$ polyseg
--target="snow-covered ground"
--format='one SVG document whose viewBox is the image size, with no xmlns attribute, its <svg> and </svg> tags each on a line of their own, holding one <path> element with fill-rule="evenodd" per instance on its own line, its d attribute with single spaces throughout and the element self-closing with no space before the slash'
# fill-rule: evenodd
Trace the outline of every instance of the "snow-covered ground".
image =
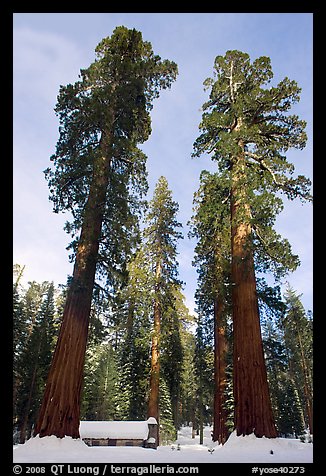
<svg viewBox="0 0 326 476">
<path fill-rule="evenodd" d="M 237 437 L 233 432 L 224 446 L 219 446 L 212 442 L 210 436 L 212 428 L 206 427 L 204 433 L 204 445 L 199 445 L 199 436 L 191 439 L 191 428 L 185 427 L 178 432 L 178 438 L 174 445 L 161 446 L 156 450 L 137 447 L 89 447 L 81 440 L 75 440 L 69 437 L 59 439 L 53 436 L 41 438 L 37 437 L 30 439 L 23 445 L 18 445 L 14 447 L 13 459 L 14 463 L 156 463 L 300 463 L 311 463 L 313 459 L 313 443 L 303 443 L 299 440 L 278 438 L 274 439 L 257 438 L 253 435 Z M 176 448 L 180 445 L 180 451 Z"/>
</svg>

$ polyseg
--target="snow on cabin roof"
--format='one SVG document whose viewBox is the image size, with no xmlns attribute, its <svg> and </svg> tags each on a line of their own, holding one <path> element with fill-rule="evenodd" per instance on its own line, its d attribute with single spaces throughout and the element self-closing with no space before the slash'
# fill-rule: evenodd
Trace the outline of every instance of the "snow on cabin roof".
<svg viewBox="0 0 326 476">
<path fill-rule="evenodd" d="M 140 439 L 145 440 L 148 436 L 148 421 L 80 421 L 80 434 L 81 438 L 99 438 L 122 439 Z"/>
<path fill-rule="evenodd" d="M 147 421 L 148 424 L 157 424 L 157 420 L 153 417 L 149 417 Z"/>
</svg>

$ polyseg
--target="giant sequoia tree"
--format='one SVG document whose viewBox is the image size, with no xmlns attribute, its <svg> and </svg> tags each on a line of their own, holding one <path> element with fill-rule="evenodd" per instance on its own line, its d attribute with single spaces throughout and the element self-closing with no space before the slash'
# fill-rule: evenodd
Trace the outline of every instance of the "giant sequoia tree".
<svg viewBox="0 0 326 476">
<path fill-rule="evenodd" d="M 55 212 L 70 210 L 74 221 L 67 225 L 67 230 L 74 236 L 78 236 L 73 245 L 75 264 L 63 314 L 62 324 L 51 366 L 35 432 L 41 436 L 51 435 L 79 437 L 80 400 L 84 360 L 93 287 L 96 271 L 102 270 L 107 273 L 111 285 L 116 274 L 123 266 L 125 249 L 121 249 L 121 235 L 128 232 L 134 225 L 130 209 L 135 203 L 130 190 L 141 191 L 146 183 L 144 154 L 137 148 L 137 144 L 144 142 L 150 135 L 150 113 L 153 99 L 158 97 L 160 88 L 168 88 L 176 77 L 177 69 L 176 64 L 153 54 L 150 42 L 143 42 L 141 32 L 118 26 L 111 36 L 102 40 L 96 48 L 96 59 L 87 69 L 81 70 L 80 80 L 73 84 L 61 86 L 56 109 L 60 119 L 60 135 L 55 153 L 51 158 L 55 167 L 46 171 Z"/>
<path fill-rule="evenodd" d="M 273 228 L 276 215 L 282 208 L 282 203 L 277 194 L 282 192 L 291 200 L 298 197 L 302 200 L 310 200 L 309 187 L 311 182 L 303 176 L 293 177 L 294 166 L 287 161 L 286 154 L 291 147 L 302 149 L 306 144 L 305 122 L 288 113 L 292 105 L 299 101 L 300 88 L 286 77 L 275 86 L 267 86 L 273 76 L 269 57 L 260 57 L 251 63 L 248 54 L 237 51 L 228 51 L 225 56 L 216 57 L 214 67 L 214 78 L 205 81 L 206 88 L 210 88 L 209 100 L 203 106 L 204 111 L 200 128 L 202 132 L 194 144 L 196 157 L 209 152 L 218 165 L 221 185 L 229 189 L 231 228 L 231 248 L 232 306 L 234 341 L 233 359 L 234 383 L 235 425 L 238 435 L 254 433 L 258 436 L 276 437 L 276 431 L 271 408 L 262 344 L 256 286 L 254 252 L 254 243 L 260 256 L 265 258 L 265 270 L 276 263 L 293 270 L 298 264 L 298 259 L 291 254 L 289 243 L 278 235 Z M 261 205 L 263 201 L 270 204 L 265 211 Z"/>
</svg>

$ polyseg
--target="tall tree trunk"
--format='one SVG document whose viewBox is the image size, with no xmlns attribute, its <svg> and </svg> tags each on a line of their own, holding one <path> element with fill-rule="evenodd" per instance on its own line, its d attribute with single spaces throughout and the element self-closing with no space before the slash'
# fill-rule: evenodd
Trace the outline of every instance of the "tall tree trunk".
<svg viewBox="0 0 326 476">
<path fill-rule="evenodd" d="M 148 405 L 148 417 L 154 417 L 157 422 L 157 445 L 159 445 L 159 384 L 160 372 L 159 349 L 160 323 L 161 318 L 160 315 L 160 310 L 159 303 L 155 300 L 154 307 L 154 328 L 152 340 L 151 359 L 150 386 L 150 391 Z"/>
<path fill-rule="evenodd" d="M 24 409 L 24 414 L 20 430 L 20 442 L 21 444 L 25 443 L 26 439 L 26 434 L 28 427 L 30 423 L 29 420 L 30 412 L 32 404 L 32 400 L 35 390 L 36 375 L 37 375 L 39 355 L 40 355 L 42 341 L 44 333 L 44 328 L 43 326 L 41 334 L 39 337 L 37 349 L 36 354 L 37 358 L 33 368 L 33 371 L 29 389 L 28 399 L 26 405 Z"/>
<path fill-rule="evenodd" d="M 250 210 L 245 193 L 245 169 L 244 158 L 240 155 L 233 164 L 233 181 L 231 195 L 231 224 L 232 279 L 233 289 L 232 295 L 233 313 L 233 328 L 234 344 L 233 355 L 235 422 L 235 427 L 238 436 L 254 433 L 258 437 L 266 436 L 272 438 L 277 436 L 271 405 L 263 349 L 260 324 L 251 236 Z"/>
<path fill-rule="evenodd" d="M 226 425 L 227 415 L 225 405 L 226 371 L 226 362 L 227 342 L 225 332 L 225 326 L 222 322 L 222 316 L 224 308 L 223 301 L 216 298 L 214 302 L 214 381 L 215 385 L 214 398 L 213 440 L 213 441 L 217 441 L 221 444 L 224 444 L 228 436 L 228 430 Z"/>
<path fill-rule="evenodd" d="M 196 415 L 196 409 L 195 404 L 193 404 L 191 412 L 192 424 L 192 439 L 194 439 L 196 435 L 197 422 Z"/>
<path fill-rule="evenodd" d="M 79 429 L 81 394 L 84 363 L 88 332 L 89 319 L 101 230 L 107 188 L 109 180 L 110 158 L 108 154 L 108 148 L 101 139 L 101 153 L 94 159 L 93 176 L 84 213 L 84 219 L 77 250 L 72 280 L 68 292 L 63 314 L 63 318 L 57 343 L 51 365 L 34 435 L 47 436 L 54 435 L 61 438 L 68 436 L 79 438 Z"/>
<path fill-rule="evenodd" d="M 298 338 L 300 352 L 301 362 L 301 366 L 303 373 L 304 378 L 303 385 L 304 394 L 305 400 L 305 404 L 307 417 L 309 430 L 312 435 L 313 433 L 313 408 L 311 392 L 311 378 L 309 378 L 309 373 L 306 361 L 303 345 L 300 332 L 296 324 L 296 330 Z"/>
<path fill-rule="evenodd" d="M 34 367 L 31 381 L 30 386 L 27 403 L 24 409 L 24 413 L 21 426 L 20 429 L 20 444 L 24 444 L 26 440 L 26 434 L 29 423 L 30 424 L 29 420 L 31 407 L 32 399 L 35 389 L 35 384 L 37 368 L 37 364 L 35 364 Z"/>
<path fill-rule="evenodd" d="M 199 398 L 198 408 L 199 412 L 199 444 L 202 445 L 204 440 L 204 431 L 203 433 L 204 425 L 204 420 L 203 422 L 204 417 L 203 412 L 204 414 L 203 397 L 203 393 L 202 388 L 200 389 Z"/>
<path fill-rule="evenodd" d="M 148 417 L 154 417 L 157 421 L 157 445 L 159 445 L 159 389 L 160 369 L 159 352 L 160 354 L 159 345 L 160 336 L 161 314 L 160 304 L 158 296 L 158 284 L 156 284 L 156 290 L 154 304 L 154 326 L 152 339 L 151 358 L 150 387 L 148 406 Z M 156 283 L 158 283 L 161 273 L 161 266 L 159 262 L 156 269 Z"/>
</svg>

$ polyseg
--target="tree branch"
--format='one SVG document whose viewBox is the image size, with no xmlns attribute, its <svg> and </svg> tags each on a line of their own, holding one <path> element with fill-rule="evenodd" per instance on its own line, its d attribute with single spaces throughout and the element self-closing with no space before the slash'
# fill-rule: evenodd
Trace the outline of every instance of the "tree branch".
<svg viewBox="0 0 326 476">
<path fill-rule="evenodd" d="M 245 151 L 245 155 L 248 157 L 253 159 L 259 163 L 264 169 L 270 173 L 272 177 L 275 184 L 281 187 L 285 187 L 285 183 L 278 180 L 275 174 L 271 168 L 267 165 L 263 158 L 264 157 L 258 156 L 258 155 L 251 152 Z"/>
</svg>

